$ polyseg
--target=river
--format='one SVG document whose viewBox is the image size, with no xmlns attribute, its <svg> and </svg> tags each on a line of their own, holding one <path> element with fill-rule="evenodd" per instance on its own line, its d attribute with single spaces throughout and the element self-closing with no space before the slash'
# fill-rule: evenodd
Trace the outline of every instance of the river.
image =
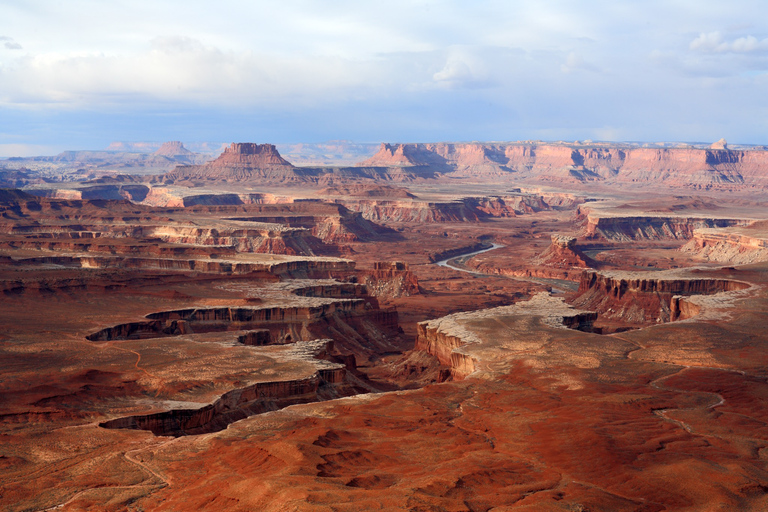
<svg viewBox="0 0 768 512">
<path fill-rule="evenodd" d="M 528 277 L 514 276 L 499 274 L 490 274 L 468 269 L 463 264 L 471 258 L 476 255 L 500 248 L 506 246 L 494 243 L 489 247 L 484 249 L 463 254 L 435 262 L 435 265 L 446 267 L 459 271 L 479 276 L 498 276 L 521 281 L 531 282 L 551 287 L 553 293 L 569 293 L 575 291 L 578 287 L 578 283 L 566 280 L 548 278 Z"/>
</svg>

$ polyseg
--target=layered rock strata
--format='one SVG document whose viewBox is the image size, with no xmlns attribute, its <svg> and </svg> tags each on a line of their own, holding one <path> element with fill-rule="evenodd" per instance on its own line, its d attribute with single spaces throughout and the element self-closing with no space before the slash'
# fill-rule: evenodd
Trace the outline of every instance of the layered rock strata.
<svg viewBox="0 0 768 512">
<path fill-rule="evenodd" d="M 467 197 L 451 201 L 439 202 L 433 202 L 414 200 L 409 201 L 377 200 L 363 200 L 347 203 L 350 208 L 359 211 L 366 219 L 376 222 L 380 221 L 391 222 L 427 222 L 431 223 L 450 222 L 477 222 L 490 218 L 514 217 L 518 215 L 527 214 L 551 209 L 543 196 L 534 194 L 522 194 L 511 196 L 491 196 Z"/>
<path fill-rule="evenodd" d="M 597 264 L 593 259 L 589 257 L 576 247 L 577 238 L 572 236 L 557 234 L 551 235 L 551 245 L 541 254 L 534 261 L 535 264 L 566 270 L 574 268 L 594 268 Z"/>
<path fill-rule="evenodd" d="M 690 241 L 680 250 L 705 260 L 738 265 L 755 263 L 762 261 L 768 261 L 768 232 L 764 229 L 749 229 L 729 228 L 725 229 L 695 229 Z"/>
<path fill-rule="evenodd" d="M 357 279 L 364 284 L 369 292 L 376 297 L 390 299 L 420 294 L 421 292 L 418 282 L 417 276 L 410 270 L 408 265 L 402 262 L 375 262 L 372 270 L 362 269 L 357 272 Z"/>
<path fill-rule="evenodd" d="M 668 322 L 689 317 L 697 313 L 698 309 L 694 307 L 686 309 L 682 304 L 687 296 L 708 295 L 744 290 L 752 287 L 748 283 L 732 279 L 703 277 L 695 277 L 688 273 L 676 271 L 650 272 L 584 271 L 577 294 L 569 301 L 576 306 L 598 312 L 602 318 L 611 319 L 633 325 Z"/>
<path fill-rule="evenodd" d="M 653 215 L 627 215 L 590 213 L 586 215 L 585 237 L 590 238 L 604 238 L 618 241 L 641 240 L 687 240 L 693 238 L 695 230 L 703 228 L 716 228 L 732 226 L 746 226 L 755 221 L 751 219 L 704 217 L 673 216 Z"/>
<path fill-rule="evenodd" d="M 458 313 L 437 319 L 419 323 L 415 349 L 423 351 L 437 358 L 441 364 L 449 367 L 451 378 L 459 380 L 465 378 L 478 369 L 484 348 L 491 348 L 487 338 L 480 336 L 467 325 L 486 322 L 498 318 L 508 317 L 518 319 L 522 317 L 539 319 L 548 328 L 570 328 L 589 332 L 598 314 L 574 309 L 565 304 L 560 298 L 555 298 L 545 293 L 540 293 L 530 300 L 511 305 L 465 313 Z"/>
<path fill-rule="evenodd" d="M 281 157 L 275 146 L 271 144 L 237 143 L 232 143 L 218 158 L 203 165 L 193 166 L 180 166 L 165 175 L 162 179 L 167 182 L 173 182 L 189 180 L 225 181 L 241 182 L 262 179 L 280 179 L 286 181 L 298 181 L 302 175 L 306 174 Z"/>
<path fill-rule="evenodd" d="M 725 149 L 665 148 L 648 148 L 607 144 L 601 145 L 526 143 L 462 143 L 382 144 L 377 154 L 358 165 L 376 167 L 394 167 L 404 169 L 429 169 L 435 172 L 468 175 L 508 175 L 515 172 L 521 178 L 534 178 L 544 181 L 555 181 L 623 183 L 652 186 L 667 185 L 701 189 L 731 189 L 735 187 L 765 187 L 768 182 L 768 152 L 760 150 L 736 151 Z"/>
<path fill-rule="evenodd" d="M 252 415 L 280 409 L 290 405 L 312 402 L 353 394 L 353 390 L 343 385 L 346 370 L 342 365 L 316 359 L 314 363 L 319 369 L 312 377 L 283 381 L 272 381 L 260 382 L 228 392 L 212 403 L 197 409 L 178 409 L 152 414 L 124 417 L 100 423 L 101 427 L 111 429 L 131 429 L 148 430 L 157 435 L 176 437 L 214 432 L 224 429 L 229 424 Z M 325 356 L 330 348 L 329 340 L 299 343 L 293 352 L 304 358 Z"/>
</svg>

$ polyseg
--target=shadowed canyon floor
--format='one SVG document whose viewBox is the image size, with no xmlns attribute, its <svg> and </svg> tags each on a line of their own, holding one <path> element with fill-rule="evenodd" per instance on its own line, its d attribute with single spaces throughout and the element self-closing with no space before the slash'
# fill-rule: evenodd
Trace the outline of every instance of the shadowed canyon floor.
<svg viewBox="0 0 768 512">
<path fill-rule="evenodd" d="M 647 152 L 540 147 L 531 155 L 520 145 L 489 145 L 484 149 L 430 145 L 384 146 L 364 167 L 367 178 L 346 170 L 318 171 L 291 165 L 272 147 L 232 144 L 218 163 L 202 163 L 173 144 L 156 155 L 187 159 L 164 182 L 136 181 L 148 189 L 132 199 L 84 198 L 83 193 L 0 190 L 0 469 L 0 509 L 12 511 L 72 510 L 459 511 L 695 511 L 768 510 L 768 260 L 763 203 L 731 190 L 745 180 L 751 194 L 761 187 L 760 161 L 752 154 L 685 149 L 692 160 L 680 190 L 618 192 L 609 186 L 620 172 L 637 170 Z M 596 190 L 553 180 L 519 186 L 509 177 L 562 162 L 585 173 L 592 160 L 602 162 Z M 430 172 L 454 177 L 392 179 Z M 488 184 L 490 157 L 501 178 Z M 669 166 L 677 153 L 658 150 Z M 613 172 L 602 159 L 614 157 Z"/>
</svg>

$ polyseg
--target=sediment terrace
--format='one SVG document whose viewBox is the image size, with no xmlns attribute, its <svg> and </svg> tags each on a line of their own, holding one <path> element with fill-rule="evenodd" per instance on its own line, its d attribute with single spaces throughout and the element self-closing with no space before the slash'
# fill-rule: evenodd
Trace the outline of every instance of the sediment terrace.
<svg viewBox="0 0 768 512">
<path fill-rule="evenodd" d="M 502 346 L 493 338 L 479 336 L 476 330 L 468 329 L 467 325 L 499 324 L 495 327 L 504 333 L 505 342 L 510 344 L 510 335 L 517 330 L 511 325 L 524 319 L 528 329 L 567 328 L 600 334 L 610 332 L 610 325 L 620 325 L 620 330 L 652 324 L 689 319 L 701 313 L 708 303 L 698 298 L 703 295 L 734 295 L 733 299 L 745 297 L 742 292 L 752 289 L 752 284 L 732 278 L 698 277 L 688 272 L 608 272 L 584 271 L 578 290 L 566 303 L 563 298 L 541 293 L 529 301 L 517 303 L 513 305 L 452 315 L 418 324 L 418 335 L 415 348 L 436 357 L 441 364 L 449 368 L 450 376 L 455 379 L 463 379 L 480 369 L 484 353 L 491 354 Z M 519 334 L 524 338 L 536 334 Z"/>
<path fill-rule="evenodd" d="M 597 314 L 591 312 L 577 310 L 565 304 L 561 298 L 555 298 L 544 292 L 537 295 L 529 301 L 520 302 L 513 305 L 471 312 L 460 313 L 418 324 L 418 335 L 414 349 L 426 352 L 435 357 L 444 365 L 450 368 L 450 376 L 455 379 L 464 379 L 479 369 L 480 361 L 490 359 L 484 355 L 497 350 L 510 347 L 498 344 L 492 339 L 482 337 L 466 326 L 480 323 L 497 322 L 503 327 L 512 323 L 523 322 L 534 322 L 534 329 L 559 328 L 571 328 L 590 332 Z M 537 336 L 536 331 L 523 335 L 524 337 Z M 482 369 L 488 369 L 487 365 Z"/>
<path fill-rule="evenodd" d="M 613 200 L 588 203 L 578 207 L 577 214 L 584 223 L 583 234 L 588 238 L 603 238 L 616 241 L 645 240 L 690 240 L 697 229 L 710 228 L 745 227 L 753 224 L 764 218 L 764 213 L 761 208 L 751 207 L 726 209 L 718 203 L 694 198 L 670 197 L 663 200 L 670 202 L 664 206 L 662 200 L 657 200 L 655 204 L 649 200 L 632 202 L 624 202 Z"/>
<path fill-rule="evenodd" d="M 376 222 L 427 222 L 431 223 L 452 222 L 479 222 L 485 219 L 511 217 L 550 209 L 551 207 L 544 196 L 533 194 L 518 194 L 506 196 L 473 196 L 441 202 L 414 199 L 408 200 L 361 200 L 344 202 L 349 208 L 359 211 L 366 219 Z M 579 202 L 575 197 L 572 202 Z"/>
<path fill-rule="evenodd" d="M 768 231 L 764 222 L 757 222 L 747 227 L 736 227 L 725 229 L 696 229 L 690 241 L 680 249 L 682 251 L 705 260 L 738 265 L 743 264 L 749 264 L 768 260 Z"/>
<path fill-rule="evenodd" d="M 569 301 L 576 306 L 597 312 L 603 319 L 608 319 L 628 325 L 644 325 L 667 322 L 689 318 L 699 313 L 699 308 L 689 301 L 689 296 L 708 295 L 746 290 L 753 286 L 749 283 L 737 279 L 735 270 L 727 270 L 721 271 L 727 278 L 716 277 L 717 271 L 710 269 L 711 277 L 697 276 L 695 270 L 684 270 L 641 272 L 611 271 L 585 271 L 582 275 L 578 291 Z"/>
<path fill-rule="evenodd" d="M 309 342 L 300 342 L 280 356 L 284 358 L 315 359 L 314 364 L 318 369 L 314 374 L 306 378 L 261 382 L 228 392 L 212 403 L 196 409 L 174 409 L 165 412 L 119 418 L 100 423 L 101 427 L 111 429 L 127 429 L 148 430 L 158 436 L 175 436 L 192 435 L 215 432 L 226 428 L 229 424 L 255 414 L 278 410 L 289 405 L 319 401 L 355 394 L 356 390 L 351 386 L 344 383 L 346 371 L 343 365 L 321 360 L 320 357 L 327 357 L 333 343 L 328 340 L 318 340 Z"/>
<path fill-rule="evenodd" d="M 118 324 L 86 336 L 89 341 L 101 343 L 123 340 L 156 340 L 161 337 L 171 344 L 176 338 L 203 342 L 214 333 L 220 333 L 236 342 L 258 351 L 267 350 L 271 357 L 286 361 L 310 362 L 313 374 L 285 380 L 262 380 L 227 392 L 208 405 L 119 418 L 100 423 L 104 428 L 149 430 L 158 435 L 179 436 L 215 432 L 234 422 L 252 415 L 275 410 L 290 405 L 346 396 L 374 389 L 347 371 L 356 371 L 356 361 L 394 349 L 393 341 L 398 335 L 397 313 L 394 309 L 381 310 L 376 299 L 368 295 L 365 286 L 331 281 L 290 281 L 265 287 L 260 295 L 270 301 L 278 300 L 282 304 L 270 306 L 202 308 L 163 311 L 146 315 L 147 320 Z M 283 350 L 276 352 L 274 345 L 284 346 Z"/>
</svg>

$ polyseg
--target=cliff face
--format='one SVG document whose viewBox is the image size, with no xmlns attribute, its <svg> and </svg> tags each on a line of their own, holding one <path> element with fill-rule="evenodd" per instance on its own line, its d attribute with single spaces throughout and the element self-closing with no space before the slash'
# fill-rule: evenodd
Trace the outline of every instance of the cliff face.
<svg viewBox="0 0 768 512">
<path fill-rule="evenodd" d="M 355 389 L 345 382 L 346 370 L 341 364 L 320 360 L 315 363 L 319 370 L 310 377 L 290 380 L 258 382 L 226 393 L 212 403 L 197 409 L 178 409 L 152 414 L 123 417 L 100 423 L 101 428 L 149 430 L 156 435 L 175 436 L 193 435 L 220 431 L 232 423 L 252 415 L 280 409 L 290 405 L 320 401 L 355 394 Z M 326 357 L 332 344 L 326 339 L 301 344 L 303 348 L 296 350 L 306 352 L 299 357 L 306 358 L 315 357 L 319 359 Z"/>
<path fill-rule="evenodd" d="M 290 169 L 294 166 L 281 157 L 275 146 L 271 144 L 237 143 L 232 143 L 218 158 L 210 163 L 210 167 L 220 167 L 224 168 L 233 167 L 260 168 L 275 168 Z"/>
<path fill-rule="evenodd" d="M 631 325 L 668 322 L 692 315 L 691 307 L 682 306 L 681 296 L 708 295 L 745 289 L 751 286 L 747 283 L 728 279 L 710 278 L 696 278 L 663 274 L 659 272 L 605 272 L 585 271 L 582 275 L 577 294 L 571 301 L 575 306 L 596 311 L 602 318 L 611 319 Z"/>
<path fill-rule="evenodd" d="M 390 299 L 405 296 L 417 295 L 421 292 L 416 275 L 410 271 L 407 264 L 400 262 L 375 262 L 373 270 L 362 270 L 358 271 L 358 278 L 365 284 L 368 292 L 377 297 Z"/>
<path fill-rule="evenodd" d="M 478 361 L 483 359 L 483 351 L 493 346 L 498 337 L 478 334 L 477 326 L 495 324 L 490 319 L 504 317 L 507 322 L 520 322 L 530 329 L 530 321 L 536 319 L 549 328 L 565 328 L 591 332 L 597 313 L 577 310 L 566 306 L 561 300 L 544 293 L 534 296 L 531 300 L 507 306 L 455 314 L 418 324 L 415 350 L 426 352 L 434 357 L 443 365 L 448 367 L 446 376 L 458 380 L 463 379 L 478 369 Z"/>
<path fill-rule="evenodd" d="M 480 171 L 510 171 L 504 167 L 506 159 L 502 146 L 490 144 L 449 144 L 445 143 L 425 144 L 400 144 L 392 145 L 383 143 L 376 155 L 358 165 L 364 167 L 429 167 L 444 172 L 473 170 Z"/>
<path fill-rule="evenodd" d="M 679 250 L 696 256 L 705 260 L 733 264 L 749 264 L 768 260 L 768 233 L 763 229 L 746 229 L 741 230 L 735 229 L 696 229 L 690 241 Z"/>
<path fill-rule="evenodd" d="M 367 219 L 372 221 L 417 222 L 437 223 L 442 222 L 478 222 L 488 218 L 514 217 L 518 215 L 551 209 L 542 196 L 531 194 L 522 194 L 513 196 L 491 196 L 469 197 L 458 200 L 442 202 L 375 200 L 363 200 L 348 204 L 350 208 L 356 209 Z"/>
<path fill-rule="evenodd" d="M 90 334 L 86 339 L 96 342 L 116 340 L 158 338 L 181 335 L 231 331 L 252 331 L 238 338 L 241 343 L 252 345 L 267 344 L 282 344 L 321 339 L 334 339 L 336 347 L 355 354 L 360 358 L 365 358 L 377 352 L 384 352 L 392 350 L 399 333 L 397 310 L 391 309 L 380 309 L 377 299 L 369 295 L 367 287 L 349 283 L 317 283 L 292 290 L 297 297 L 288 304 L 277 306 L 194 308 L 163 311 L 146 315 L 145 320 L 118 324 Z"/>
<path fill-rule="evenodd" d="M 454 173 L 476 175 L 516 172 L 521 177 L 539 178 L 548 181 L 603 181 L 607 182 L 680 186 L 705 189 L 743 186 L 764 187 L 768 182 L 768 152 L 759 150 L 745 151 L 733 151 L 724 149 L 609 147 L 588 147 L 559 144 L 491 143 L 437 143 L 433 144 L 382 144 L 378 153 L 359 165 L 374 167 L 418 167 L 431 168 L 443 173 Z"/>
<path fill-rule="evenodd" d="M 619 216 L 615 215 L 601 216 L 597 214 L 588 214 L 585 235 L 588 239 L 602 237 L 613 240 L 626 241 L 636 239 L 640 240 L 645 239 L 651 240 L 674 239 L 686 240 L 692 238 L 696 229 L 735 226 L 745 226 L 750 224 L 753 220 L 737 219 L 693 217 L 661 216 L 650 215 L 646 216 Z"/>
</svg>

